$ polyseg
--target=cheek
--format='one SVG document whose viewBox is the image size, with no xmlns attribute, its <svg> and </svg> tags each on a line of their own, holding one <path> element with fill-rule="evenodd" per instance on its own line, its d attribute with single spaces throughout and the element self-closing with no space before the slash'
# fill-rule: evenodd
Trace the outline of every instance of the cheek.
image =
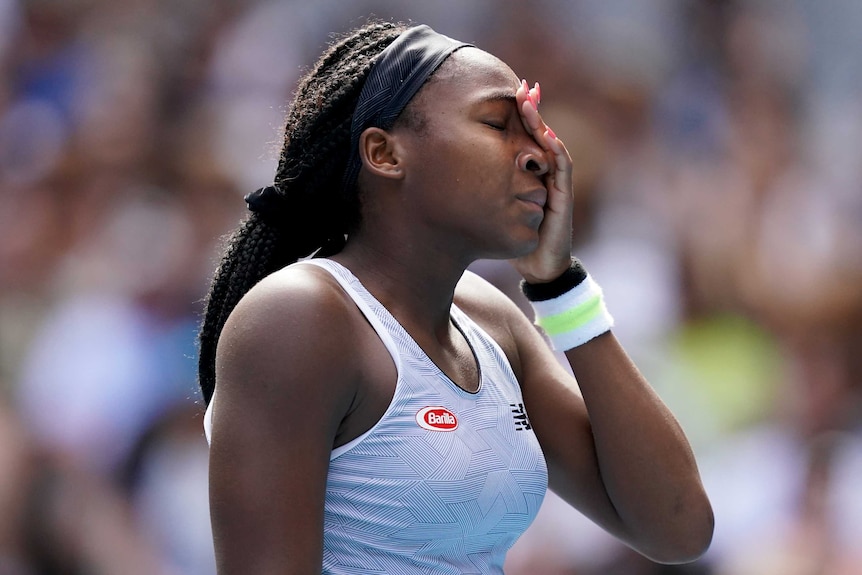
<svg viewBox="0 0 862 575">
<path fill-rule="evenodd" d="M 509 186 L 508 182 L 512 175 L 508 167 L 508 163 L 500 149 L 496 149 L 486 143 L 468 143 L 453 153 L 448 153 L 446 157 L 446 166 L 452 178 L 456 179 L 458 184 L 466 187 L 470 187 L 473 192 L 482 195 L 490 195 L 502 191 Z"/>
<path fill-rule="evenodd" d="M 415 167 L 416 183 L 420 185 L 425 184 L 444 189 L 450 189 L 471 183 L 472 174 L 470 156 L 464 153 L 454 145 L 444 142 L 439 145 L 429 146 L 424 150 L 419 159 L 419 165 Z"/>
<path fill-rule="evenodd" d="M 497 134 L 485 133 L 480 128 L 467 129 L 461 125 L 440 126 L 435 132 L 436 137 L 426 137 L 417 151 L 417 160 L 414 164 L 414 185 L 437 188 L 441 193 L 456 192 L 467 194 L 476 199 L 483 198 L 487 200 L 511 187 L 512 169 L 515 160 L 507 157 L 507 147 Z"/>
</svg>

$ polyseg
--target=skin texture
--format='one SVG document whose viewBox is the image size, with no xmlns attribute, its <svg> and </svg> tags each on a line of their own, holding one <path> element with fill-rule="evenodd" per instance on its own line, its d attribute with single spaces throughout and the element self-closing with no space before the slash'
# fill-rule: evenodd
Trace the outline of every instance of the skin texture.
<svg viewBox="0 0 862 575">
<path fill-rule="evenodd" d="M 563 143 L 547 129 L 523 84 L 505 64 L 479 49 L 465 48 L 453 53 L 410 103 L 411 115 L 421 118 L 385 131 L 371 127 L 361 136 L 363 219 L 343 250 L 332 258 L 348 267 L 403 326 L 444 373 L 467 390 L 477 389 L 478 368 L 466 342 L 448 318 L 454 301 L 502 346 L 521 385 L 527 408 L 548 462 L 551 488 L 599 524 L 648 557 L 661 562 L 688 562 L 703 554 L 711 538 L 714 520 L 689 445 L 677 422 L 632 363 L 611 332 L 566 353 L 578 383 L 564 370 L 528 318 L 507 298 L 484 280 L 462 274 L 476 258 L 507 258 L 529 282 L 551 281 L 569 266 L 572 229 L 571 160 Z M 219 573 L 321 573 L 324 491 L 330 451 L 365 432 L 381 417 L 394 392 L 396 371 L 387 350 L 351 300 L 325 271 L 301 264 L 269 275 L 243 298 L 228 320 L 219 341 L 211 455 L 211 504 Z"/>
</svg>

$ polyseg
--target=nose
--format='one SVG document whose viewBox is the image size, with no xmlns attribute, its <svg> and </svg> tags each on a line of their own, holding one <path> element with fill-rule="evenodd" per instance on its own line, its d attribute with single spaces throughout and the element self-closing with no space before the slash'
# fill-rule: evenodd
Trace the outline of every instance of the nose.
<svg viewBox="0 0 862 575">
<path fill-rule="evenodd" d="M 516 160 L 518 168 L 523 171 L 531 172 L 538 176 L 541 176 L 547 173 L 549 169 L 549 162 L 543 150 L 535 142 L 531 142 L 531 145 L 526 146 L 518 155 Z"/>
</svg>

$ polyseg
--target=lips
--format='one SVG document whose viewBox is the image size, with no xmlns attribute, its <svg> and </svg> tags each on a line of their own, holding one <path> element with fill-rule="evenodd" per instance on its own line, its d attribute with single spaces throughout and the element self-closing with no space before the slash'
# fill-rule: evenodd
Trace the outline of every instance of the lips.
<svg viewBox="0 0 862 575">
<path fill-rule="evenodd" d="M 547 190 L 544 188 L 539 188 L 529 192 L 516 195 L 517 199 L 538 206 L 543 211 L 547 201 Z"/>
</svg>

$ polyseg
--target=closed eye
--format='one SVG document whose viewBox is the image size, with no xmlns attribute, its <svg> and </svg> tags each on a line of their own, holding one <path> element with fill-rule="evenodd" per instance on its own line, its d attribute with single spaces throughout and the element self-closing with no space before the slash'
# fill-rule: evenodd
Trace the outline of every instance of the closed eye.
<svg viewBox="0 0 862 575">
<path fill-rule="evenodd" d="M 482 122 L 486 125 L 497 131 L 503 131 L 506 129 L 506 125 L 503 123 L 495 122 L 491 122 L 485 121 L 487 122 Z"/>
</svg>

